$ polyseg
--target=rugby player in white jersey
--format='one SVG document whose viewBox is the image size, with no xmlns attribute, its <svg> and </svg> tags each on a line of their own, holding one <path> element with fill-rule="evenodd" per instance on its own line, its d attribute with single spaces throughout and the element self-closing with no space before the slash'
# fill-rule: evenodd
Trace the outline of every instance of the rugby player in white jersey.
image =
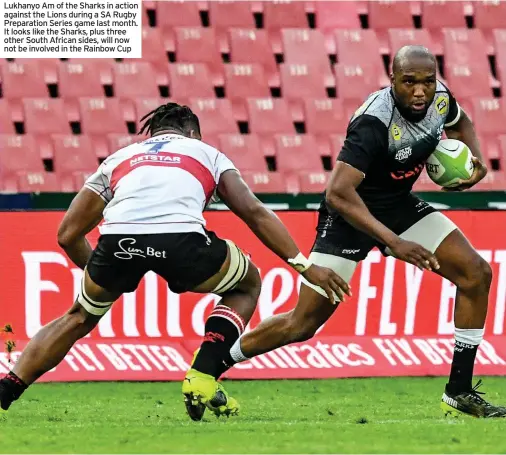
<svg viewBox="0 0 506 455">
<path fill-rule="evenodd" d="M 135 291 L 140 281 L 149 270 L 164 278 L 173 292 L 215 293 L 223 297 L 206 321 L 204 340 L 183 383 L 183 393 L 188 414 L 194 420 L 201 420 L 206 407 L 219 416 L 238 413 L 238 404 L 217 381 L 224 359 L 247 325 L 255 309 L 261 286 L 258 269 L 232 241 L 221 239 L 206 229 L 203 211 L 216 193 L 265 245 L 312 283 L 326 290 L 331 298 L 350 293 L 348 285 L 332 270 L 311 264 L 302 254 L 279 218 L 254 196 L 231 161 L 222 153 L 201 141 L 199 120 L 187 106 L 169 103 L 151 112 L 140 121 L 147 120 L 139 132 L 149 134 L 150 138 L 122 149 L 108 157 L 87 181 L 66 212 L 58 231 L 58 242 L 72 261 L 84 271 L 81 289 L 76 301 L 65 314 L 42 328 L 28 344 L 12 370 L 0 382 L 0 408 L 5 411 L 37 379 L 60 363 L 76 341 L 88 334 L 122 294 Z M 102 222 L 98 246 L 92 249 L 85 236 Z"/>
</svg>

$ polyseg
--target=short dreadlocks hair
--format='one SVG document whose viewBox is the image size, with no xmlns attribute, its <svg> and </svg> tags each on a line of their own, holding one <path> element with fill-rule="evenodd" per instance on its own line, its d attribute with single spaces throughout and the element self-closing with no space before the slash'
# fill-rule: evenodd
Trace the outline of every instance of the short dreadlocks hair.
<svg viewBox="0 0 506 455">
<path fill-rule="evenodd" d="M 143 134 L 143 133 L 152 135 L 160 131 L 168 129 L 180 131 L 188 135 L 192 129 L 200 134 L 200 126 L 198 117 L 194 114 L 188 106 L 183 106 L 176 103 L 167 103 L 169 104 L 162 105 L 145 115 L 140 121 L 141 122 L 145 121 L 138 134 Z"/>
</svg>

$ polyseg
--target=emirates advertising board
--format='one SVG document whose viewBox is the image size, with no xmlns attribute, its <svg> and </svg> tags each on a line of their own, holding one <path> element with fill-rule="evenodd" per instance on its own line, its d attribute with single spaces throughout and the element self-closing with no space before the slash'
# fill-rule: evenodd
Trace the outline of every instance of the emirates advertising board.
<svg viewBox="0 0 506 455">
<path fill-rule="evenodd" d="M 453 349 L 453 319 L 455 288 L 451 283 L 432 273 L 421 271 L 409 264 L 383 257 L 378 250 L 373 250 L 357 269 L 352 281 L 354 297 L 344 302 L 312 340 L 284 347 L 236 366 L 226 374 L 230 379 L 315 378 L 448 375 Z M 94 331 L 75 345 L 60 365 L 42 377 L 40 381 L 103 381 L 110 380 L 147 381 L 181 380 L 204 333 L 204 321 L 220 298 L 214 295 L 174 294 L 156 274 L 147 273 L 136 292 L 124 295 L 101 321 Z M 56 243 L 56 232 L 64 212 L 8 212 L 0 214 L 0 325 L 10 324 L 14 332 L 3 337 L 16 342 L 13 352 L 0 351 L 0 374 L 10 370 L 27 342 L 45 324 L 58 317 L 71 306 L 78 292 L 83 271 L 74 266 Z M 506 212 L 487 212 L 451 211 L 446 214 L 457 223 L 482 256 L 491 264 L 494 273 L 484 340 L 479 350 L 475 372 L 480 375 L 506 375 Z M 300 286 L 300 276 L 264 247 L 241 221 L 229 212 L 207 212 L 207 227 L 223 238 L 230 238 L 250 254 L 261 272 L 262 290 L 257 309 L 247 329 L 251 331 L 261 320 L 293 308 L 296 303 Z M 313 243 L 317 216 L 315 212 L 277 212 L 302 250 L 308 254 Z M 95 231 L 89 238 L 94 246 L 99 233 Z"/>
</svg>

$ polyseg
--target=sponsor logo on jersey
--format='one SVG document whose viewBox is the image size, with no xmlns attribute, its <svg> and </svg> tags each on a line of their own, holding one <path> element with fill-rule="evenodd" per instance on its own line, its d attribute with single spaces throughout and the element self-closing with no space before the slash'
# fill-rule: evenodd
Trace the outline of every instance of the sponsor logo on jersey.
<svg viewBox="0 0 506 455">
<path fill-rule="evenodd" d="M 398 161 L 402 163 L 403 163 L 411 156 L 412 152 L 412 147 L 410 146 L 408 146 L 404 148 L 397 151 L 395 158 Z"/>
<path fill-rule="evenodd" d="M 397 124 L 393 123 L 391 129 L 391 133 L 394 140 L 396 141 L 400 140 L 402 135 L 402 131 Z"/>
<path fill-rule="evenodd" d="M 446 96 L 439 96 L 436 100 L 436 108 L 439 114 L 443 115 L 447 112 L 449 104 L 449 98 Z"/>
<path fill-rule="evenodd" d="M 133 166 L 147 161 L 152 162 L 157 162 L 172 163 L 177 164 L 181 163 L 181 157 L 176 156 L 164 155 L 142 155 L 132 158 L 130 161 L 130 165 Z"/>
</svg>

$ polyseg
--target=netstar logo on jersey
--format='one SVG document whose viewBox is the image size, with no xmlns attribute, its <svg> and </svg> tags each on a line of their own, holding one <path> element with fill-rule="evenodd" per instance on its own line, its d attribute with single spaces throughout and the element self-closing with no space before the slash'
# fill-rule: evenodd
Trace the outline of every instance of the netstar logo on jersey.
<svg viewBox="0 0 506 455">
<path fill-rule="evenodd" d="M 143 155 L 132 158 L 129 165 L 134 166 L 144 162 L 157 162 L 172 163 L 177 164 L 181 163 L 181 157 L 176 156 L 164 155 Z"/>
</svg>

